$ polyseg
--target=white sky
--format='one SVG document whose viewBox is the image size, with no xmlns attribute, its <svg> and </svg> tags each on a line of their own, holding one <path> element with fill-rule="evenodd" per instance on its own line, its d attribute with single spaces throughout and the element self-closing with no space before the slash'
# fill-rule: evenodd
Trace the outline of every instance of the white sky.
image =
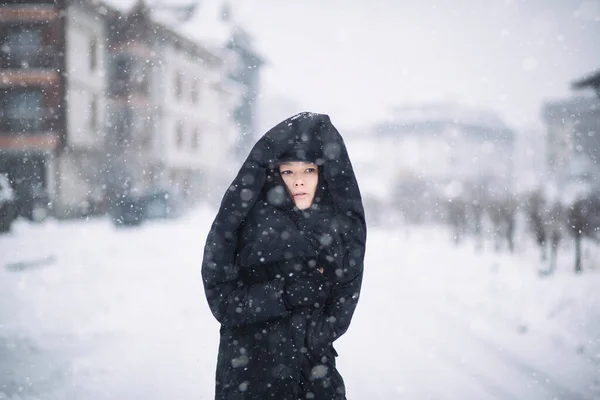
<svg viewBox="0 0 600 400">
<path fill-rule="evenodd" d="M 600 0 L 502 1 L 449 0 L 445 1 L 360 0 L 267 0 L 253 1 L 243 0 L 239 10 L 269 62 L 263 73 L 264 91 L 263 113 L 268 120 L 271 107 L 275 114 L 295 108 L 328 113 L 340 124 L 346 126 L 363 125 L 388 114 L 393 106 L 418 102 L 447 100 L 494 109 L 513 127 L 540 125 L 540 108 L 543 100 L 559 98 L 571 94 L 569 83 L 600 68 Z"/>
</svg>

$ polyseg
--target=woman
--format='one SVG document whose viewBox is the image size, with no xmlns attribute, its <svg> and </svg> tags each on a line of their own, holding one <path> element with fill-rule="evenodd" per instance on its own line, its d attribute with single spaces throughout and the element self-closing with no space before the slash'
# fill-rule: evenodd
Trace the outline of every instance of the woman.
<svg viewBox="0 0 600 400">
<path fill-rule="evenodd" d="M 366 235 L 366 226 L 360 193 L 343 140 L 327 115 L 301 113 L 282 122 L 267 132 L 255 145 L 223 199 L 205 245 L 202 273 L 207 299 L 212 312 L 222 326 L 216 377 L 216 399 L 315 399 L 319 400 L 346 399 L 344 383 L 335 366 L 336 352 L 331 344 L 347 330 L 358 301 L 362 278 Z"/>
</svg>

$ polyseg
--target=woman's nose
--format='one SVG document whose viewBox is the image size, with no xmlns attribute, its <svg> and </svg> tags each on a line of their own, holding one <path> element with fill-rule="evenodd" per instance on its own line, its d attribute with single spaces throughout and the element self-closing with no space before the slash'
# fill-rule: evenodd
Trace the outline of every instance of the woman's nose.
<svg viewBox="0 0 600 400">
<path fill-rule="evenodd" d="M 299 180 L 295 182 L 295 186 L 303 186 L 303 182 L 300 180 Z"/>
</svg>

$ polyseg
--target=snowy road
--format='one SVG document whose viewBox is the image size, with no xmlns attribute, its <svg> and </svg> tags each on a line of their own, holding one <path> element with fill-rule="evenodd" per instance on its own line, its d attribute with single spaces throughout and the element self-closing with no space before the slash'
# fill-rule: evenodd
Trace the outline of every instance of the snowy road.
<svg viewBox="0 0 600 400">
<path fill-rule="evenodd" d="M 368 398 L 447 399 L 600 399 L 600 370 L 598 365 L 553 343 L 550 338 L 531 332 L 524 334 L 501 321 L 492 320 L 484 314 L 468 313 L 464 303 L 460 304 L 452 289 L 467 293 L 469 285 L 483 285 L 476 280 L 459 282 L 451 270 L 465 263 L 478 262 L 466 249 L 452 249 L 445 240 L 445 236 L 427 231 L 417 232 L 407 240 L 398 232 L 371 232 L 370 241 L 376 243 L 368 250 L 369 268 L 360 311 L 354 321 L 354 327 L 362 332 L 352 332 L 353 338 L 341 338 L 340 354 L 352 353 L 360 362 L 342 359 L 339 364 L 348 381 L 349 391 L 358 399 Z"/>
<path fill-rule="evenodd" d="M 50 222 L 40 226 L 17 224 L 14 234 L 0 237 L 0 399 L 93 399 L 212 399 L 218 328 L 206 305 L 200 279 L 200 266 L 205 235 L 213 216 L 211 210 L 201 210 L 182 221 L 148 224 L 140 229 L 115 230 L 107 220 L 62 223 Z M 350 399 L 600 399 L 600 365 L 589 352 L 577 352 L 553 335 L 535 326 L 520 328 L 505 310 L 530 307 L 531 297 L 509 290 L 497 298 L 488 294 L 491 271 L 487 268 L 473 268 L 474 264 L 503 266 L 523 261 L 496 254 L 474 255 L 470 248 L 451 248 L 443 232 L 419 227 L 408 236 L 398 231 L 370 230 L 363 294 L 352 327 L 336 346 L 340 354 L 338 364 L 347 384 Z M 515 307 L 499 310 L 500 299 L 506 303 L 508 294 L 515 298 Z M 597 314 L 598 304 L 594 298 L 586 307 Z M 591 342 L 599 340 L 582 332 L 578 339 Z"/>
</svg>

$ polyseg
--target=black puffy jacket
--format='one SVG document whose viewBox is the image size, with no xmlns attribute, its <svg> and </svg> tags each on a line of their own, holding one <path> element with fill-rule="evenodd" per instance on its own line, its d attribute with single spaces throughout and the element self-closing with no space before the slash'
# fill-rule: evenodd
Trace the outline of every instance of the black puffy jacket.
<svg viewBox="0 0 600 400">
<path fill-rule="evenodd" d="M 207 239 L 202 267 L 202 276 L 209 305 L 213 314 L 222 325 L 216 376 L 216 399 L 288 399 L 309 398 L 325 400 L 346 398 L 344 383 L 335 366 L 335 351 L 331 344 L 347 330 L 358 301 L 362 279 L 366 236 L 366 227 L 360 193 L 343 140 L 326 115 L 302 113 L 284 121 L 265 134 L 256 144 L 224 197 Z M 319 164 L 319 184 L 313 206 L 304 212 L 295 208 L 276 170 L 276 162 L 300 140 L 313 142 L 320 151 Z M 284 295 L 297 279 L 311 280 L 322 293 L 326 301 L 299 307 L 290 307 Z"/>
</svg>

